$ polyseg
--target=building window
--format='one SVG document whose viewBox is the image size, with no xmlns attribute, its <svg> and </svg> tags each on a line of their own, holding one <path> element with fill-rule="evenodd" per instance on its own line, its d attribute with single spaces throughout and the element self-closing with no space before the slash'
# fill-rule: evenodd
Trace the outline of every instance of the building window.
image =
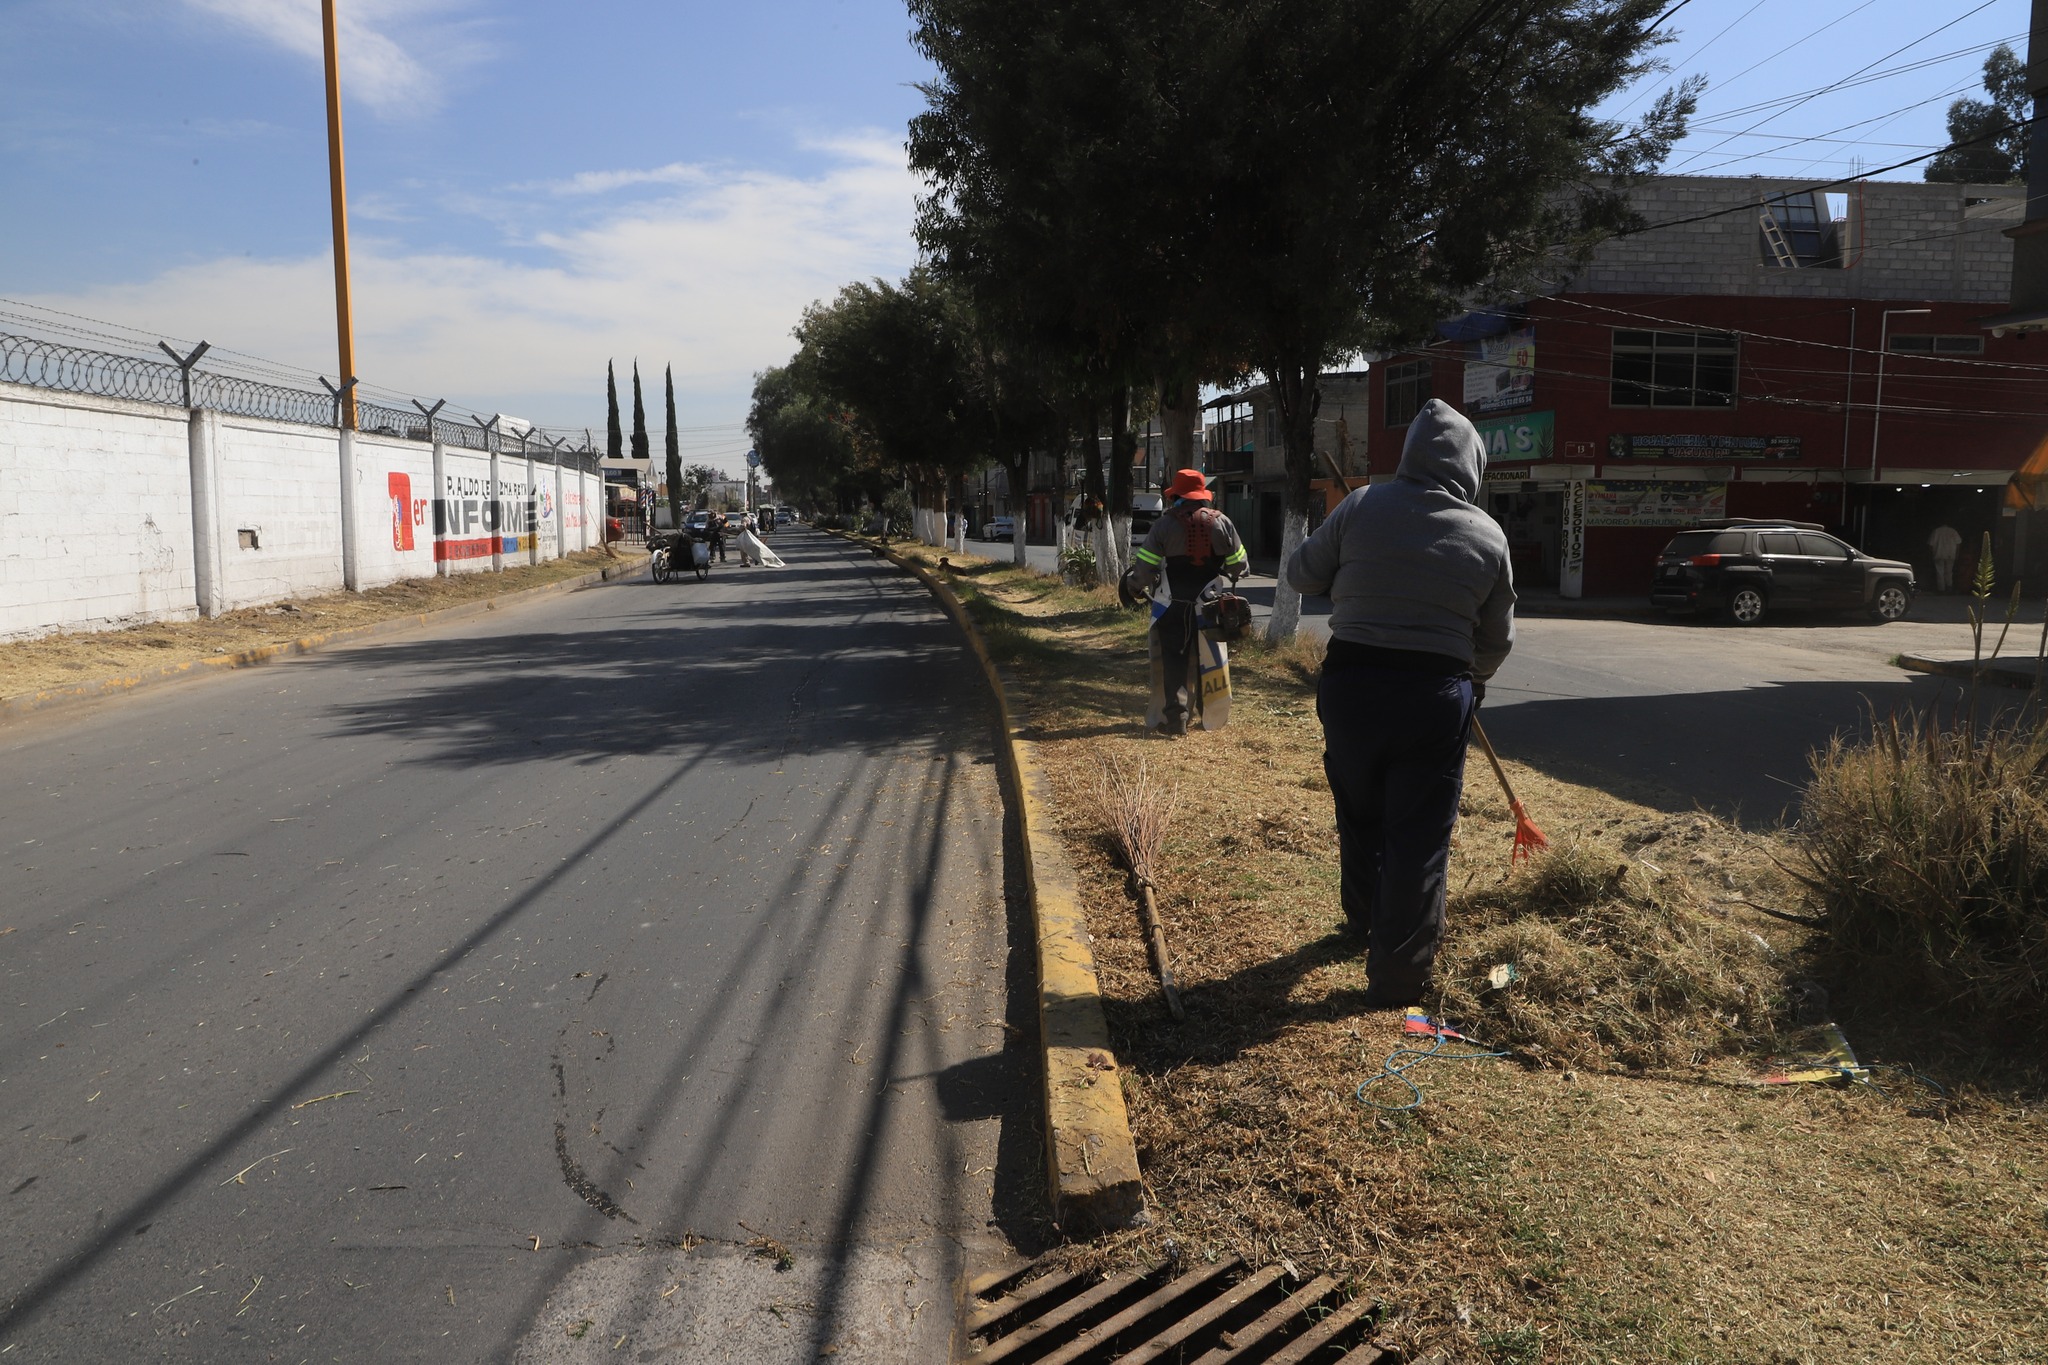
<svg viewBox="0 0 2048 1365">
<path fill-rule="evenodd" d="M 1894 353 L 1945 355 L 1981 355 L 1985 349 L 1982 335 L 1950 335 L 1907 334 L 1890 336 L 1889 349 Z"/>
<path fill-rule="evenodd" d="M 1385 425 L 1390 426 L 1404 426 L 1411 423 L 1431 397 L 1431 363 L 1427 361 L 1413 361 L 1388 366 L 1385 375 Z"/>
<path fill-rule="evenodd" d="M 1839 237 L 1834 220 L 1822 212 L 1822 200 L 1811 192 L 1785 196 L 1766 201 L 1760 211 L 1759 224 L 1766 263 L 1781 268 L 1839 267 L 1841 261 L 1838 245 Z"/>
<path fill-rule="evenodd" d="M 1611 405 L 1618 407 L 1693 408 L 1723 408 L 1733 406 L 1736 390 L 1736 338 L 1724 333 L 1617 330 L 1613 334 Z"/>
</svg>

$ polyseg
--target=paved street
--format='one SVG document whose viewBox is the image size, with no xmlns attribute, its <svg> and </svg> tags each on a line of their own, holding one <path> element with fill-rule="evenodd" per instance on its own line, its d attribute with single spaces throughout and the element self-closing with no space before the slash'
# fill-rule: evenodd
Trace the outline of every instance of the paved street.
<svg viewBox="0 0 2048 1365">
<path fill-rule="evenodd" d="M 1033 1071 L 1006 1039 L 1002 816 L 984 688 L 955 632 L 914 582 L 809 531 L 776 536 L 786 571 L 716 567 L 708 584 L 626 581 L 371 645 L 174 687 L 1 732 L 0 1113 L 5 1115 L 0 1353 L 13 1360 L 627 1360 L 943 1360 L 958 1272 L 996 1238 L 991 1209 L 1011 1203 L 994 1170 L 1033 1172 Z"/>
</svg>

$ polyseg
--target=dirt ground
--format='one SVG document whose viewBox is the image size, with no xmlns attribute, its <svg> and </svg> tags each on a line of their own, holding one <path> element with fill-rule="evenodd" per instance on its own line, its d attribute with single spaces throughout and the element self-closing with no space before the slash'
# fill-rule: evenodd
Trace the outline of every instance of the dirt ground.
<svg viewBox="0 0 2048 1365">
<path fill-rule="evenodd" d="M 243 609 L 214 618 L 150 624 L 103 632 L 61 633 L 0 644 L 0 697 L 13 697 L 140 673 L 195 659 L 238 652 L 545 585 L 595 571 L 611 561 L 600 549 L 499 573 L 466 573 L 444 578 L 409 580 L 360 593 L 336 592 L 275 605 Z"/>
<path fill-rule="evenodd" d="M 1802 915 L 1795 830 L 1741 830 L 1647 793 L 1639 804 L 1508 761 L 1526 807 L 1576 862 L 1508 876 L 1511 822 L 1489 772 L 1474 759 L 1453 854 L 1449 939 L 1439 967 L 1445 998 L 1481 1012 L 1453 1018 L 1512 1056 L 1415 1065 L 1420 1104 L 1395 1080 L 1358 1090 L 1405 1041 L 1399 1016 L 1360 1010 L 1364 965 L 1340 936 L 1335 839 L 1314 712 L 1312 650 L 1247 648 L 1235 655 L 1233 723 L 1179 742 L 1143 734 L 1143 623 L 1096 593 L 956 555 L 953 579 L 1015 679 L 1058 791 L 1065 839 L 1083 886 L 1155 1221 L 1152 1227 L 1068 1249 L 1073 1261 L 1098 1267 L 1229 1253 L 1339 1274 L 1387 1305 L 1391 1334 L 1415 1357 L 1447 1362 L 1921 1362 L 2041 1360 L 2048 1332 L 2048 1140 L 2038 1042 L 1960 1032 L 1936 1007 L 1859 997 L 1853 983 L 1815 981 L 1809 929 L 1751 907 Z M 1110 756 L 1146 764 L 1179 798 L 1156 883 L 1189 1018 L 1176 1025 L 1163 1008 L 1112 844 L 1086 814 L 1086 789 Z M 1945 1098 L 1902 1071 L 1873 1071 L 1883 1088 L 1847 1083 L 1758 1086 L 1769 1055 L 1798 1055 L 1831 1015 L 1863 1061 L 1910 1067 L 1942 1084 Z M 1662 983 L 1664 945 L 1628 941 L 1656 921 L 1679 935 L 1670 949 L 1715 963 L 1706 982 Z M 1526 980 L 1491 994 L 1484 980 L 1505 944 L 1542 945 L 1546 933 L 1571 953 L 1522 962 Z M 1580 910 L 1539 911 L 1559 867 L 1605 869 Z M 1602 1040 L 1600 1013 L 1657 1046 Z"/>
</svg>

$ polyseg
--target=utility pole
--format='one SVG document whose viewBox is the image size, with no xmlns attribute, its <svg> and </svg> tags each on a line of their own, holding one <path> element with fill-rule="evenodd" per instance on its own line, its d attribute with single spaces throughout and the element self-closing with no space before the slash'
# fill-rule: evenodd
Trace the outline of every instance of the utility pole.
<svg viewBox="0 0 2048 1365">
<path fill-rule="evenodd" d="M 352 385 L 356 377 L 353 337 L 348 250 L 341 103 L 338 62 L 336 0 L 322 0 L 326 95 L 339 363 L 341 384 L 339 427 L 352 432 L 357 426 L 356 401 Z"/>
</svg>

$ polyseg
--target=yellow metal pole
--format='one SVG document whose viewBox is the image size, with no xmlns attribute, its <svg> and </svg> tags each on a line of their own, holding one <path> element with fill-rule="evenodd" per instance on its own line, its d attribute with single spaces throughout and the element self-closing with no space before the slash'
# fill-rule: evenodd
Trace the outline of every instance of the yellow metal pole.
<svg viewBox="0 0 2048 1365">
<path fill-rule="evenodd" d="M 340 426 L 351 431 L 357 427 L 355 391 L 350 383 L 356 376 L 354 355 L 347 230 L 341 102 L 338 63 L 336 0 L 322 0 L 328 139 L 331 189 L 334 263 L 341 393 L 339 398 Z"/>
</svg>

